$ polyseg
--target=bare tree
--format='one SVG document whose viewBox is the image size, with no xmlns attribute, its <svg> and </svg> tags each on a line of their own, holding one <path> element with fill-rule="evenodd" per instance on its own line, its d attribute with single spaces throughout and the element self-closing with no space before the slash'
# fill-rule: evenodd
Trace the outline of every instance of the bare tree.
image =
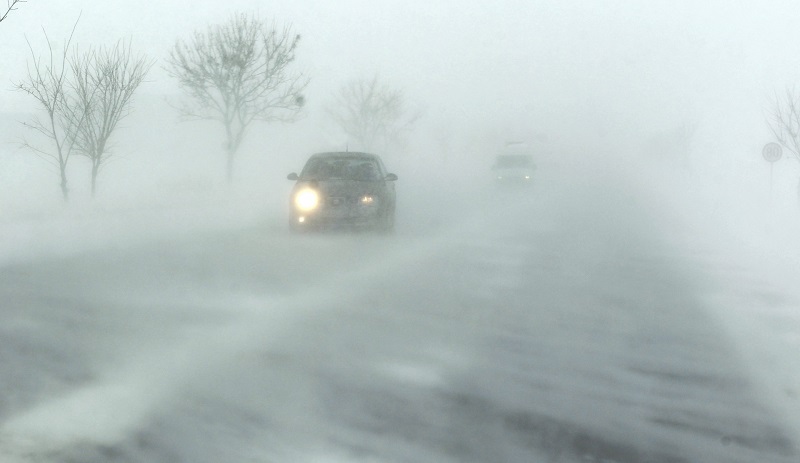
<svg viewBox="0 0 800 463">
<path fill-rule="evenodd" d="M 795 88 L 787 88 L 783 97 L 776 92 L 771 110 L 767 116 L 767 122 L 769 127 L 778 143 L 788 150 L 791 153 L 795 160 L 800 161 L 800 96 Z M 798 201 L 800 201 L 800 181 L 797 189 Z"/>
<path fill-rule="evenodd" d="M 179 108 L 183 117 L 191 119 L 209 119 L 222 121 L 225 132 L 225 149 L 228 181 L 232 181 L 234 159 L 249 126 L 254 120 L 269 121 L 294 121 L 305 102 L 302 94 L 309 81 L 300 73 L 290 73 L 290 66 L 294 60 L 300 36 L 293 33 L 291 26 L 278 27 L 274 24 L 269 24 L 253 15 L 237 14 L 224 24 L 210 26 L 204 31 L 196 31 L 191 41 L 178 40 L 167 58 L 167 70 L 179 83 L 189 97 Z"/>
<path fill-rule="evenodd" d="M 74 114 L 69 106 L 65 91 L 67 79 L 67 54 L 77 25 L 77 21 L 60 54 L 56 54 L 45 30 L 44 34 L 47 42 L 49 54 L 44 60 L 35 53 L 30 41 L 27 42 L 31 53 L 31 60 L 28 64 L 28 76 L 24 81 L 15 84 L 15 88 L 34 97 L 45 111 L 46 119 L 38 118 L 23 124 L 52 141 L 53 146 L 50 150 L 42 148 L 26 140 L 22 144 L 45 160 L 58 168 L 61 192 L 65 201 L 69 199 L 69 191 L 66 170 L 73 147 L 78 124 L 82 122 L 80 116 Z"/>
<path fill-rule="evenodd" d="M 16 9 L 16 5 L 19 3 L 24 3 L 28 0 L 7 0 L 7 7 L 5 11 L 1 14 L 0 15 L 0 22 L 1 22 L 6 19 L 6 18 L 10 12 Z"/>
<path fill-rule="evenodd" d="M 787 88 L 783 97 L 779 96 L 776 92 L 774 99 L 772 109 L 768 116 L 768 124 L 776 140 L 785 148 L 790 151 L 795 158 L 800 162 L 800 96 L 795 88 Z"/>
<path fill-rule="evenodd" d="M 402 145 L 406 135 L 420 115 L 411 112 L 407 106 L 403 92 L 392 88 L 380 82 L 377 76 L 369 80 L 354 80 L 343 86 L 335 96 L 333 103 L 328 108 L 328 113 L 349 138 L 353 142 L 366 151 L 381 149 L 385 150 L 392 146 Z"/>
<path fill-rule="evenodd" d="M 118 42 L 115 46 L 92 49 L 86 52 L 76 52 L 70 62 L 74 78 L 71 84 L 68 106 L 77 109 L 70 113 L 72 124 L 78 128 L 75 139 L 75 144 L 79 153 L 91 161 L 91 192 L 94 197 L 97 190 L 97 178 L 101 169 L 113 155 L 109 141 L 120 121 L 130 113 L 132 97 L 154 62 L 142 55 L 133 56 L 129 42 Z"/>
</svg>

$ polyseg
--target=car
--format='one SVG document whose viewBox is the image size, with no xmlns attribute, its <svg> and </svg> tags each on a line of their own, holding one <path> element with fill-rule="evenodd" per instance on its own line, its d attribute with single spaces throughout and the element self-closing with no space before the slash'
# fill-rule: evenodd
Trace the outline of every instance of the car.
<svg viewBox="0 0 800 463">
<path fill-rule="evenodd" d="M 527 154 L 500 154 L 496 156 L 492 169 L 494 174 L 495 182 L 503 184 L 527 184 L 532 182 L 534 172 L 536 167 L 531 155 Z"/>
<path fill-rule="evenodd" d="M 290 194 L 289 209 L 289 224 L 292 231 L 338 228 L 369 229 L 386 232 L 393 231 L 395 220 L 396 196 L 394 183 L 398 176 L 387 171 L 381 158 L 376 154 L 346 151 L 317 153 L 310 156 L 299 174 L 292 172 L 286 178 L 295 182 Z"/>
</svg>

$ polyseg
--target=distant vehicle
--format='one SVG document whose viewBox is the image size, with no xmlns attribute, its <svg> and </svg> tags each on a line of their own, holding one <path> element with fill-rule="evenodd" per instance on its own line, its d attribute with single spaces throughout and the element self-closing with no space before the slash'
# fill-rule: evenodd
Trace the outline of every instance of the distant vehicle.
<svg viewBox="0 0 800 463">
<path fill-rule="evenodd" d="M 327 152 L 314 154 L 308 159 L 300 174 L 292 173 L 286 177 L 296 182 L 290 194 L 290 215 L 289 222 L 291 230 L 296 231 L 330 228 L 362 228 L 388 232 L 394 229 L 396 199 L 394 182 L 397 178 L 396 174 L 388 173 L 380 157 L 374 154 L 357 152 Z"/>
<path fill-rule="evenodd" d="M 519 183 L 526 184 L 532 181 L 534 172 L 536 168 L 535 164 L 531 155 L 527 154 L 499 154 L 496 158 L 492 168 L 495 178 L 498 183 Z"/>
</svg>

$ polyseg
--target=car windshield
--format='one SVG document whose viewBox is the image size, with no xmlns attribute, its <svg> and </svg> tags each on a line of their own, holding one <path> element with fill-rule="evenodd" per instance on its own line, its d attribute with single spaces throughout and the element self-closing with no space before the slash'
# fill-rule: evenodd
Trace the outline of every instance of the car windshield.
<svg viewBox="0 0 800 463">
<path fill-rule="evenodd" d="M 519 168 L 530 167 L 532 163 L 531 157 L 527 155 L 499 155 L 496 160 L 495 166 L 498 168 Z"/>
<path fill-rule="evenodd" d="M 336 179 L 366 181 L 374 181 L 379 179 L 379 175 L 377 166 L 375 162 L 371 160 L 362 158 L 347 157 L 345 158 L 314 158 L 310 160 L 304 168 L 301 174 L 301 178 L 305 180 L 323 180 Z"/>
</svg>

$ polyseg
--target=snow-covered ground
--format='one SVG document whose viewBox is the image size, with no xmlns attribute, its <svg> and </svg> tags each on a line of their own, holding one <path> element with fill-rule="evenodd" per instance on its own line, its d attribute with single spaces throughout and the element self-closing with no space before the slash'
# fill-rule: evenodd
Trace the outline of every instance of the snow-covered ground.
<svg viewBox="0 0 800 463">
<path fill-rule="evenodd" d="M 796 355 L 800 348 L 800 255 L 800 208 L 791 189 L 782 192 L 784 197 L 773 195 L 759 198 L 746 189 L 715 189 L 703 184 L 702 180 L 684 178 L 675 184 L 666 186 L 659 179 L 653 182 L 661 185 L 659 197 L 660 213 L 678 227 L 675 231 L 676 248 L 684 253 L 684 258 L 695 266 L 704 281 L 704 301 L 735 343 L 736 353 L 743 358 L 759 394 L 770 403 L 796 435 L 800 437 L 800 358 Z"/>
<path fill-rule="evenodd" d="M 534 191 L 459 187 L 449 194 L 440 188 L 405 190 L 401 177 L 399 227 L 395 236 L 333 234 L 292 236 L 284 228 L 283 198 L 262 207 L 248 194 L 232 194 L 210 201 L 117 209 L 75 207 L 51 216 L 3 222 L 0 276 L 0 344 L 0 456 L 7 462 L 357 462 L 705 462 L 798 461 L 800 365 L 794 356 L 800 331 L 797 254 L 789 220 L 780 223 L 762 210 L 755 226 L 741 214 L 754 209 L 713 207 L 713 196 L 687 183 L 663 182 L 664 176 L 637 169 L 635 174 L 542 171 Z"/>
</svg>

